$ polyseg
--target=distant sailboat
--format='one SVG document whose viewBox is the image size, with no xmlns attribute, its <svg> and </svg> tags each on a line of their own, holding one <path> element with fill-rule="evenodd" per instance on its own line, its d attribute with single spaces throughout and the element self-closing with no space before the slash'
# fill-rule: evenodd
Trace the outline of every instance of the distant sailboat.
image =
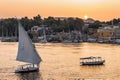
<svg viewBox="0 0 120 80">
<path fill-rule="evenodd" d="M 43 29 L 43 39 L 38 42 L 43 43 L 47 43 L 48 42 L 46 37 L 46 33 L 45 30 L 46 32 L 45 28 L 46 30 L 45 26 L 47 25 L 41 25 Z"/>
<path fill-rule="evenodd" d="M 18 52 L 16 60 L 19 61 L 30 63 L 30 64 L 25 65 L 21 65 L 20 68 L 15 71 L 16 73 L 20 73 L 31 72 L 39 71 L 39 65 L 41 61 L 42 61 L 40 56 L 39 56 L 37 51 L 36 51 L 35 47 L 32 43 L 32 41 L 29 37 L 27 33 L 24 29 L 20 23 L 21 22 L 18 22 L 19 30 L 19 43 Z"/>
<path fill-rule="evenodd" d="M 44 37 L 44 41 L 46 44 L 47 40 L 46 37 L 45 26 L 43 31 Z"/>
</svg>

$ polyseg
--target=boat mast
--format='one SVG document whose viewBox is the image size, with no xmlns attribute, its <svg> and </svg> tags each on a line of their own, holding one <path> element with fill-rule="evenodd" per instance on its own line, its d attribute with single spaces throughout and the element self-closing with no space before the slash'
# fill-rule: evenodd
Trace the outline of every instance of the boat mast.
<svg viewBox="0 0 120 80">
<path fill-rule="evenodd" d="M 2 27 L 2 39 L 4 35 L 3 30 L 3 24 Z"/>
<path fill-rule="evenodd" d="M 44 42 L 47 42 L 46 34 L 46 30 L 45 26 L 47 25 L 41 25 L 41 26 L 43 29 L 43 36 Z"/>
<path fill-rule="evenodd" d="M 34 63 L 33 66 L 34 68 Z"/>
</svg>

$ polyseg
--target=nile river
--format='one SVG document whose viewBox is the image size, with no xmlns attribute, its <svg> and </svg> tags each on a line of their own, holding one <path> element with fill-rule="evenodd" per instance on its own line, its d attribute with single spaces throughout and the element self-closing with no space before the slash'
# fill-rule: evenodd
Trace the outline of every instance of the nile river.
<svg viewBox="0 0 120 80">
<path fill-rule="evenodd" d="M 50 43 L 44 44 L 36 43 L 36 48 L 40 55 L 42 59 L 42 61 L 40 65 L 40 72 L 36 73 L 22 74 L 15 74 L 14 72 L 18 65 L 25 64 L 15 60 L 16 58 L 18 46 L 18 43 L 8 43 L 0 42 L 0 80 L 120 80 L 120 45 L 107 44 L 89 43 L 77 43 L 71 44 L 65 43 L 67 44 L 57 43 Z M 105 64 L 100 66 L 81 66 L 80 63 L 80 58 L 84 57 L 88 57 L 89 56 L 100 56 L 106 60 Z"/>
</svg>

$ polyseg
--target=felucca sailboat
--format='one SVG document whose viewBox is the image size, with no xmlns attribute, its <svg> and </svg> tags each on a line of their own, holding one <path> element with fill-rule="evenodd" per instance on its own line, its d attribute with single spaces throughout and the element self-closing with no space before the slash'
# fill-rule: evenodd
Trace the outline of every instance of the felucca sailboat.
<svg viewBox="0 0 120 80">
<path fill-rule="evenodd" d="M 40 56 L 39 56 L 37 51 L 36 51 L 35 47 L 32 43 L 32 41 L 28 35 L 27 33 L 22 26 L 18 20 L 19 32 L 19 41 L 18 52 L 16 60 L 19 61 L 30 63 L 31 64 L 21 65 L 20 68 L 19 68 L 14 72 L 18 73 L 22 73 L 31 72 L 39 71 L 39 66 L 41 61 L 42 61 Z"/>
</svg>

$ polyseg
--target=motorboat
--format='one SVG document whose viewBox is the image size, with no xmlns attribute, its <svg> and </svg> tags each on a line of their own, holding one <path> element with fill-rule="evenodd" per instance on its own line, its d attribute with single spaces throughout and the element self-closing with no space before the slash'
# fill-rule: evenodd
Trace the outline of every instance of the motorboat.
<svg viewBox="0 0 120 80">
<path fill-rule="evenodd" d="M 82 65 L 103 65 L 105 61 L 105 60 L 100 57 L 96 57 L 90 56 L 91 57 L 80 58 L 81 62 L 79 63 Z"/>
</svg>

